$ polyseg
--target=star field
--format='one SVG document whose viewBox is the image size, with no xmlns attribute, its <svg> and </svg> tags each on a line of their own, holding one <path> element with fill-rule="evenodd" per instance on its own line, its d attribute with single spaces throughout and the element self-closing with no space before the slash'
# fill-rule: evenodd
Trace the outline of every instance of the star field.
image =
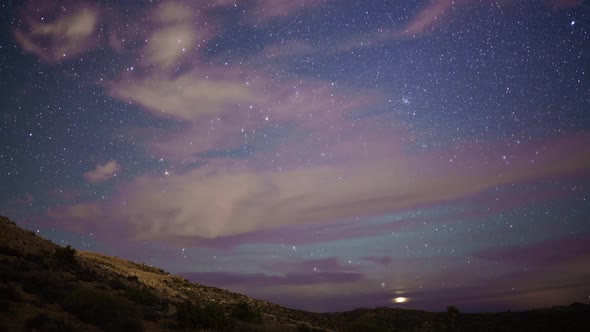
<svg viewBox="0 0 590 332">
<path fill-rule="evenodd" d="M 440 311 L 452 303 L 465 311 L 514 310 L 590 301 L 590 250 L 590 3 L 576 0 L 519 1 L 433 0 L 382 1 L 284 0 L 135 1 L 71 1 L 29 0 L 2 2 L 0 14 L 0 212 L 54 242 L 152 264 L 200 283 L 226 288 L 291 307 L 315 311 L 348 310 L 359 307 L 397 306 Z"/>
</svg>

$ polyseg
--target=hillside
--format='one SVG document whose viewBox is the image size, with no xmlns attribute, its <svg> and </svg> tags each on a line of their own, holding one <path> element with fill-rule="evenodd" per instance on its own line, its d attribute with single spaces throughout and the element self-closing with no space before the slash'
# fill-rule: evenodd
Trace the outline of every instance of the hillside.
<svg viewBox="0 0 590 332">
<path fill-rule="evenodd" d="M 157 268 L 91 252 L 78 252 L 68 247 L 61 247 L 26 230 L 20 228 L 6 217 L 0 217 L 0 331 L 211 331 L 517 331 L 580 331 L 590 326 L 590 306 L 582 304 L 518 313 L 479 314 L 439 313 L 388 308 L 358 309 L 350 312 L 321 314 L 290 309 L 217 288 L 191 283 L 182 277 L 173 275 Z"/>
</svg>

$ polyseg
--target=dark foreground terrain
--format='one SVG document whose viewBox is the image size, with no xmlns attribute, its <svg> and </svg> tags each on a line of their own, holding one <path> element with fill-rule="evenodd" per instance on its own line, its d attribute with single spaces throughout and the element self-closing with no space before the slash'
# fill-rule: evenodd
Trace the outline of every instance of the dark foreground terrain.
<svg viewBox="0 0 590 332">
<path fill-rule="evenodd" d="M 319 314 L 285 308 L 277 305 L 220 289 L 192 283 L 179 276 L 172 275 L 160 269 L 90 252 L 78 252 L 68 247 L 61 247 L 19 227 L 7 218 L 0 216 L 0 331 L 178 331 L 451 331 L 590 331 L 590 305 L 581 304 L 515 313 L 463 314 L 452 310 L 442 313 L 387 308 L 359 309 L 350 312 Z"/>
</svg>

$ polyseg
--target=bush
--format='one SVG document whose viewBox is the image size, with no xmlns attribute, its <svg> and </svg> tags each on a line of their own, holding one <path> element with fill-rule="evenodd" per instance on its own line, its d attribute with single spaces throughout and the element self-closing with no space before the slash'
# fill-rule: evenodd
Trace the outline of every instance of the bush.
<svg viewBox="0 0 590 332">
<path fill-rule="evenodd" d="M 181 330 L 208 329 L 212 329 L 217 330 L 227 328 L 231 326 L 232 322 L 225 317 L 223 310 L 220 306 L 213 304 L 207 304 L 206 306 L 202 307 L 186 300 L 185 302 L 176 305 L 176 316 L 177 328 Z"/>
<path fill-rule="evenodd" d="M 345 331 L 352 331 L 350 332 L 356 331 L 377 332 L 388 331 L 389 329 L 382 322 L 376 321 L 366 317 L 360 317 L 350 322 Z"/>
<path fill-rule="evenodd" d="M 142 306 L 144 318 L 153 321 L 157 320 L 162 315 L 162 311 L 166 311 L 168 307 L 168 303 L 164 301 L 151 290 L 148 287 L 142 286 L 138 287 L 130 287 L 126 289 L 123 295 L 128 299 Z"/>
<path fill-rule="evenodd" d="M 76 254 L 76 250 L 69 245 L 65 247 L 57 246 L 55 251 L 54 254 L 54 259 L 59 262 L 62 263 L 70 264 L 74 264 L 76 263 L 76 259 L 75 254 Z"/>
<path fill-rule="evenodd" d="M 299 332 L 325 332 L 325 330 L 323 329 L 313 327 L 305 323 L 302 323 L 298 325 L 296 329 Z"/>
<path fill-rule="evenodd" d="M 76 331 L 75 327 L 68 322 L 63 319 L 58 319 L 51 317 L 44 313 L 41 313 L 36 316 L 26 321 L 25 326 L 25 331 L 48 332 L 72 332 Z"/>
<path fill-rule="evenodd" d="M 125 290 L 124 295 L 126 298 L 138 304 L 145 305 L 158 305 L 161 303 L 161 299 L 151 291 L 148 287 L 142 286 L 138 287 L 130 287 Z"/>
<path fill-rule="evenodd" d="M 0 246 L 0 254 L 9 256 L 20 257 L 23 255 L 22 252 L 12 247 L 2 244 Z"/>
<path fill-rule="evenodd" d="M 5 300 L 18 302 L 21 299 L 20 292 L 14 287 L 9 286 L 11 285 L 6 285 L 2 284 L 1 286 L 0 284 L 0 298 Z"/>
<path fill-rule="evenodd" d="M 114 290 L 121 290 L 126 289 L 126 285 L 120 280 L 115 278 L 116 279 L 110 279 L 108 283 L 109 287 Z"/>
<path fill-rule="evenodd" d="M 20 301 L 21 297 L 19 291 L 13 287 L 6 285 L 0 285 L 0 312 L 11 312 L 11 302 L 16 302 Z"/>
<path fill-rule="evenodd" d="M 143 323 L 141 319 L 140 312 L 137 307 L 130 303 L 125 299 L 110 293 L 90 288 L 80 288 L 76 290 L 65 299 L 62 305 L 64 309 L 73 314 L 83 321 L 92 324 L 105 330 L 114 332 L 119 331 L 143 331 Z"/>
<path fill-rule="evenodd" d="M 231 318 L 244 322 L 260 322 L 262 321 L 261 317 L 261 313 L 258 311 L 253 309 L 246 301 L 241 301 L 232 308 L 231 313 Z"/>
<path fill-rule="evenodd" d="M 22 286 L 25 291 L 31 293 L 36 294 L 49 302 L 54 302 L 62 298 L 71 289 L 72 284 L 63 273 L 47 271 L 30 271 L 23 276 Z"/>
<path fill-rule="evenodd" d="M 139 282 L 139 278 L 135 275 L 129 275 L 131 276 L 127 276 L 127 280 L 131 281 L 132 282 Z"/>
</svg>

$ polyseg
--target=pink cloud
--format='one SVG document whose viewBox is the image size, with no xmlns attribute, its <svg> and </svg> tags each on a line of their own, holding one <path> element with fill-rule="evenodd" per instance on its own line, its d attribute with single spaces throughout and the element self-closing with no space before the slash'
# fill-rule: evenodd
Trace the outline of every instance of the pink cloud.
<svg viewBox="0 0 590 332">
<path fill-rule="evenodd" d="M 26 52 L 34 54 L 46 62 L 57 62 L 79 56 L 89 50 L 95 48 L 98 44 L 99 38 L 98 27 L 101 17 L 100 11 L 90 3 L 80 3 L 68 2 L 60 5 L 50 1 L 27 1 L 21 12 L 22 23 L 14 31 L 14 36 L 17 42 Z"/>
<path fill-rule="evenodd" d="M 98 165 L 92 170 L 85 173 L 84 174 L 85 179 L 91 183 L 96 183 L 105 181 L 110 179 L 116 175 L 119 170 L 120 172 L 121 166 L 114 160 L 112 160 L 103 165 Z"/>
<path fill-rule="evenodd" d="M 284 0 L 257 0 L 256 4 L 257 6 L 257 14 L 267 18 L 281 16 L 291 15 L 296 12 L 301 10 L 308 9 L 319 6 L 327 2 L 329 0 L 302 0 L 298 1 Z"/>
<path fill-rule="evenodd" d="M 581 234 L 563 238 L 544 241 L 526 246 L 513 246 L 489 248 L 481 251 L 475 255 L 486 260 L 509 262 L 516 264 L 525 264 L 528 266 L 554 263 L 569 259 L 584 253 L 590 254 L 590 234 Z"/>
<path fill-rule="evenodd" d="M 336 284 L 356 282 L 363 279 L 364 275 L 357 272 L 325 272 L 291 273 L 284 275 L 269 275 L 258 273 L 248 274 L 224 272 L 187 272 L 181 274 L 186 278 L 191 281 L 203 284 L 221 287 L 269 287 L 293 285 L 307 285 L 330 284 Z"/>
<path fill-rule="evenodd" d="M 507 168 L 503 160 L 480 165 L 468 161 L 460 167 L 441 161 L 429 154 L 413 156 L 405 155 L 394 155 L 380 161 L 368 160 L 340 166 L 330 165 L 309 166 L 281 171 L 257 171 L 225 161 L 213 162 L 203 167 L 178 174 L 146 174 L 135 179 L 119 190 L 110 203 L 97 203 L 106 220 L 127 222 L 137 237 L 163 239 L 184 236 L 199 238 L 213 238 L 240 234 L 290 225 L 324 223 L 359 216 L 367 216 L 398 211 L 421 205 L 462 198 L 499 186 L 537 179 L 585 172 L 590 166 L 590 157 L 570 152 L 572 141 L 565 138 L 561 144 L 545 145 L 544 156 L 533 165 L 526 156 L 528 151 L 521 151 L 523 158 Z M 65 218 L 81 215 L 76 206 L 62 208 L 59 212 Z M 589 146 L 587 140 L 582 143 L 577 136 L 574 140 L 576 149 Z"/>
<path fill-rule="evenodd" d="M 170 133 L 151 133 L 151 137 L 158 136 L 157 140 L 147 142 L 157 153 L 173 160 L 196 161 L 199 153 L 215 149 L 229 149 L 239 147 L 259 130 L 272 124 L 296 124 L 311 130 L 324 129 L 327 123 L 332 123 L 359 108 L 368 106 L 383 98 L 378 92 L 363 90 L 338 90 L 328 82 L 309 80 L 276 82 L 260 73 L 256 73 L 242 68 L 197 65 L 194 69 L 177 76 L 172 76 L 166 73 L 155 73 L 146 77 L 128 74 L 108 86 L 114 97 L 141 106 L 143 110 L 158 117 L 182 120 L 186 127 L 181 131 Z M 339 128 L 327 128 L 335 132 Z"/>
<path fill-rule="evenodd" d="M 404 36 L 410 37 L 422 34 L 435 27 L 443 23 L 447 16 L 451 14 L 454 9 L 462 7 L 474 1 L 471 0 L 430 0 L 428 4 L 421 9 L 405 26 L 397 35 L 401 37 Z"/>
<path fill-rule="evenodd" d="M 464 15 L 472 8 L 483 5 L 512 7 L 518 5 L 518 1 L 500 0 L 487 1 L 467 0 L 429 0 L 427 4 L 401 29 L 391 34 L 392 38 L 416 37 L 434 30 L 446 22 L 451 17 L 459 15 Z M 560 8 L 573 8 L 581 4 L 582 0 L 545 0 L 548 6 Z M 530 1 L 532 4 L 534 1 Z"/>
</svg>

